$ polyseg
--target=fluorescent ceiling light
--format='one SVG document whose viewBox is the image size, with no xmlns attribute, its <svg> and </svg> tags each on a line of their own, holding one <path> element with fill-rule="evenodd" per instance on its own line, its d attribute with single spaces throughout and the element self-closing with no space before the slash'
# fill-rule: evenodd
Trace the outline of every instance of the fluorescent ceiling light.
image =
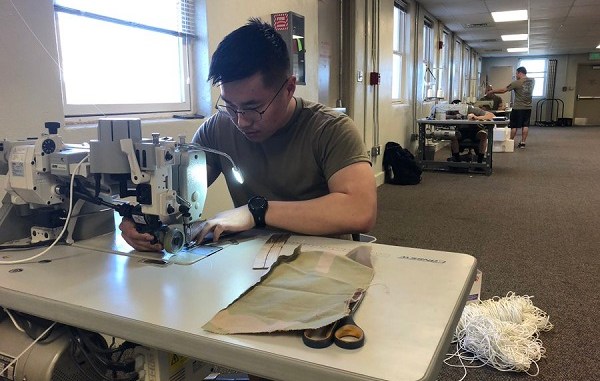
<svg viewBox="0 0 600 381">
<path fill-rule="evenodd" d="M 517 10 L 515 11 L 493 12 L 491 14 L 495 22 L 502 22 L 515 21 L 528 20 L 528 14 L 527 10 Z"/>
<path fill-rule="evenodd" d="M 528 34 L 512 34 L 508 35 L 502 35 L 501 37 L 503 41 L 516 41 L 527 40 L 528 38 Z"/>
<path fill-rule="evenodd" d="M 513 53 L 518 52 L 527 52 L 529 49 L 525 47 L 526 48 L 509 48 L 508 47 L 507 52 Z"/>
<path fill-rule="evenodd" d="M 600 43 L 596 48 L 596 49 L 600 49 Z"/>
</svg>

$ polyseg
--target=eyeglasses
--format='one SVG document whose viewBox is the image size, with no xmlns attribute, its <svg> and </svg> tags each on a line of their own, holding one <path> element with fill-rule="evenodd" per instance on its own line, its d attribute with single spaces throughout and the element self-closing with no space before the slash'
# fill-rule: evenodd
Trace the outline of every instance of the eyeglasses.
<svg viewBox="0 0 600 381">
<path fill-rule="evenodd" d="M 279 89 L 271 100 L 264 109 L 265 110 L 260 111 L 256 108 L 257 109 L 243 109 L 237 110 L 230 106 L 223 104 L 219 104 L 220 96 L 215 107 L 219 112 L 223 113 L 233 120 L 234 122 L 238 122 L 238 117 L 241 116 L 245 119 L 252 122 L 257 122 L 261 120 L 263 115 L 268 109 L 273 102 L 277 97 L 288 81 L 289 78 L 286 78 Z"/>
</svg>

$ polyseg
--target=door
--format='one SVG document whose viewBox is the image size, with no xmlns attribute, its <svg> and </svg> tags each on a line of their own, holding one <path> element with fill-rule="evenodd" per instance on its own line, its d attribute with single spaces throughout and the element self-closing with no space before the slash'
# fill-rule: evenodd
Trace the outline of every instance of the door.
<svg viewBox="0 0 600 381">
<path fill-rule="evenodd" d="M 600 64 L 593 65 L 583 64 L 578 65 L 576 88 L 576 95 L 574 113 L 574 124 L 581 125 L 591 125 L 600 126 Z"/>
<path fill-rule="evenodd" d="M 493 66 L 488 71 L 488 84 L 492 85 L 494 89 L 498 89 L 503 88 L 509 85 L 514 79 L 514 70 L 513 66 Z M 502 99 L 504 104 L 505 103 L 511 102 L 512 91 L 502 94 L 498 94 Z"/>
</svg>

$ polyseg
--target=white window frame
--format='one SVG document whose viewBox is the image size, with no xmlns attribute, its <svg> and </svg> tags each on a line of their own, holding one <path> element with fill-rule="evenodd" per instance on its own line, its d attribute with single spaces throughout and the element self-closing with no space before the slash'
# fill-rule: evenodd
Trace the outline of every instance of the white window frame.
<svg viewBox="0 0 600 381">
<path fill-rule="evenodd" d="M 470 86 L 472 78 L 471 77 L 471 50 L 469 46 L 463 43 L 462 62 L 463 67 L 462 70 L 462 77 L 463 83 L 461 97 L 462 101 L 468 101 L 470 94 Z"/>
<path fill-rule="evenodd" d="M 452 101 L 457 99 L 461 99 L 462 85 L 462 57 L 463 43 L 459 38 L 455 38 L 453 42 L 452 57 L 452 95 L 448 101 Z"/>
<path fill-rule="evenodd" d="M 406 44 L 408 9 L 408 5 L 402 1 L 398 0 L 394 0 L 394 20 L 393 24 L 394 34 L 393 39 L 392 94 L 392 102 L 404 102 L 407 97 L 407 92 L 405 84 L 406 74 L 406 61 L 407 55 L 406 50 L 407 44 Z"/>
<path fill-rule="evenodd" d="M 130 115 L 159 117 L 166 116 L 171 116 L 175 113 L 184 114 L 191 113 L 193 101 L 192 96 L 191 65 L 193 34 L 193 2 L 185 0 L 179 0 L 177 5 L 181 7 L 181 25 L 179 30 L 171 30 L 140 24 L 132 21 L 109 17 L 82 12 L 77 9 L 55 5 L 55 21 L 60 59 L 62 60 L 63 48 L 60 43 L 60 36 L 59 13 L 66 13 L 82 17 L 82 20 L 102 21 L 116 25 L 123 26 L 137 32 L 142 31 L 152 33 L 157 33 L 157 36 L 171 35 L 179 39 L 179 49 L 181 101 L 168 103 L 113 103 L 91 104 L 68 104 L 64 78 L 65 74 L 61 60 L 61 79 L 64 113 L 68 121 L 85 121 L 92 120 L 100 116 Z M 111 57 L 110 52 L 99 52 L 97 57 L 90 57 L 90 59 L 126 59 L 126 57 Z"/>
<path fill-rule="evenodd" d="M 433 52 L 434 32 L 434 21 L 426 16 L 425 15 L 423 25 L 423 49 L 424 79 L 424 87 L 423 94 L 426 99 L 428 97 L 427 93 L 430 89 L 433 97 L 435 95 L 436 84 L 437 78 L 431 73 L 434 73 L 434 66 L 433 62 L 434 56 Z"/>
<path fill-rule="evenodd" d="M 447 97 L 449 94 L 450 85 L 449 81 L 450 75 L 450 65 L 451 67 L 450 55 L 451 31 L 444 29 L 441 32 L 441 43 L 442 45 L 439 51 L 439 67 L 437 71 L 438 77 L 438 83 L 437 90 L 442 90 L 444 97 Z"/>
</svg>

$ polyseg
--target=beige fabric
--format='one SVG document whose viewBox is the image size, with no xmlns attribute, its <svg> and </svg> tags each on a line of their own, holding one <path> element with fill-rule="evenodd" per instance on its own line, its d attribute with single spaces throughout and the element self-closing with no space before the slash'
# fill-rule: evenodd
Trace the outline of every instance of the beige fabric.
<svg viewBox="0 0 600 381">
<path fill-rule="evenodd" d="M 362 246 L 353 250 L 344 257 L 330 252 L 318 251 L 302 252 L 300 245 L 291 257 L 281 257 L 261 280 L 226 308 L 217 313 L 202 329 L 219 334 L 252 333 L 298 330 L 323 327 L 349 314 L 348 303 L 356 291 L 367 289 L 374 275 L 370 259 L 370 247 Z"/>
</svg>

